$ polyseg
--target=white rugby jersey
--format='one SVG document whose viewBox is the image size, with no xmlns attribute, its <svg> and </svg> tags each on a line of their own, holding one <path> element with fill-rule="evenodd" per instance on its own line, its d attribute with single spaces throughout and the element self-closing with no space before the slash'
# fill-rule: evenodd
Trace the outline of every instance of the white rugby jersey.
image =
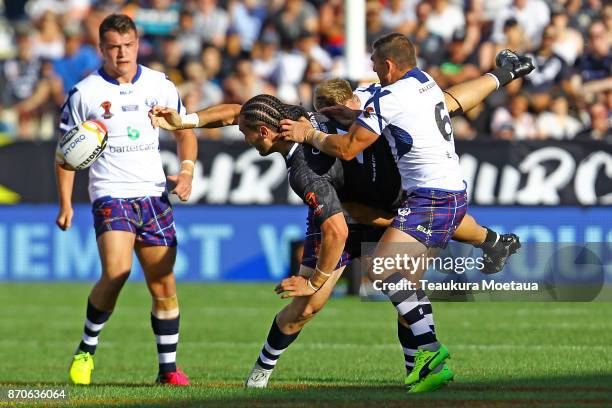
<svg viewBox="0 0 612 408">
<path fill-rule="evenodd" d="M 173 83 L 168 80 L 165 74 L 139 65 L 137 73 L 131 83 L 120 84 L 101 69 L 91 74 L 81 81 L 70 91 L 61 111 L 60 130 L 62 134 L 83 121 L 95 119 L 104 123 L 108 130 L 108 145 L 102 156 L 89 169 L 89 196 L 92 201 L 100 197 L 107 196 L 118 198 L 125 198 L 149 196 L 161 196 L 165 189 L 166 178 L 163 171 L 159 149 L 159 129 L 154 129 L 148 117 L 148 112 L 152 106 L 157 105 L 175 108 L 181 113 L 185 113 L 177 90 Z"/>
<path fill-rule="evenodd" d="M 452 127 L 443 92 L 430 76 L 417 68 L 413 68 L 395 83 L 382 87 L 378 83 L 365 88 L 358 88 L 354 93 L 360 98 L 364 111 L 357 120 L 360 125 L 379 135 L 385 136 L 395 158 L 402 180 L 402 188 L 408 192 L 416 188 L 431 188 L 455 191 L 459 191 L 464 189 L 458 157 L 455 151 Z"/>
</svg>

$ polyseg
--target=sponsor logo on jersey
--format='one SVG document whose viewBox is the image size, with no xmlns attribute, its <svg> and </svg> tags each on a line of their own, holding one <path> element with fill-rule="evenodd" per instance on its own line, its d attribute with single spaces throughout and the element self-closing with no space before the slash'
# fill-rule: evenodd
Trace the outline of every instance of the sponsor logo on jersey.
<svg viewBox="0 0 612 408">
<path fill-rule="evenodd" d="M 130 95 L 134 92 L 133 91 L 132 89 L 123 89 L 121 90 L 120 91 L 120 95 Z"/>
<path fill-rule="evenodd" d="M 112 146 L 108 146 L 110 153 L 127 153 L 147 151 L 153 150 L 157 150 L 156 143 L 152 143 L 136 145 L 128 145 Z"/>
<path fill-rule="evenodd" d="M 147 97 L 145 100 L 145 105 L 146 105 L 150 108 L 151 108 L 156 105 L 158 105 L 158 100 L 154 97 Z"/>
<path fill-rule="evenodd" d="M 308 205 L 314 210 L 314 215 L 317 216 L 321 215 L 323 210 L 323 205 L 318 204 L 316 196 L 317 195 L 313 192 L 308 192 L 305 196 L 305 200 Z"/>
<path fill-rule="evenodd" d="M 122 105 L 121 107 L 123 112 L 139 111 L 139 106 L 137 105 Z"/>
<path fill-rule="evenodd" d="M 371 106 L 369 106 L 364 109 L 363 114 L 365 118 L 369 118 L 370 117 L 373 112 L 374 114 L 374 108 Z"/>
<path fill-rule="evenodd" d="M 100 108 L 101 106 L 103 110 L 104 108 L 104 112 L 102 116 L 105 119 L 109 119 L 113 116 L 115 116 L 110 112 L 111 106 L 111 102 L 107 101 L 105 101 L 101 103 Z"/>
<path fill-rule="evenodd" d="M 127 129 L 127 135 L 130 140 L 136 140 L 140 137 L 140 133 L 141 134 L 139 130 L 130 126 L 128 126 Z"/>
</svg>

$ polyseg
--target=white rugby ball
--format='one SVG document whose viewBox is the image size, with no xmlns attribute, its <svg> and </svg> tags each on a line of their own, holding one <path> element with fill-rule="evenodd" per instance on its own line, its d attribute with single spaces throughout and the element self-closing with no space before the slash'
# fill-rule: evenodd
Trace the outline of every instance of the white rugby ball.
<svg viewBox="0 0 612 408">
<path fill-rule="evenodd" d="M 56 153 L 56 162 L 61 166 L 67 169 L 74 170 L 81 170 L 89 167 L 102 155 L 107 145 L 108 134 L 105 126 L 102 122 L 95 120 L 88 120 L 70 130 L 62 136 L 58 142 Z"/>
</svg>

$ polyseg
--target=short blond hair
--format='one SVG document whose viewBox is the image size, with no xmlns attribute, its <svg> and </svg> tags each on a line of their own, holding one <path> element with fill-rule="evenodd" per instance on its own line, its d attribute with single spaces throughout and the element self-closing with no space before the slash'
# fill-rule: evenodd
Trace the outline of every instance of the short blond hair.
<svg viewBox="0 0 612 408">
<path fill-rule="evenodd" d="M 353 92 L 350 84 L 347 80 L 339 78 L 333 78 L 321 82 L 316 88 L 314 92 L 313 104 L 315 109 L 317 111 L 323 108 L 338 105 L 342 105 L 344 104 L 353 97 Z"/>
</svg>

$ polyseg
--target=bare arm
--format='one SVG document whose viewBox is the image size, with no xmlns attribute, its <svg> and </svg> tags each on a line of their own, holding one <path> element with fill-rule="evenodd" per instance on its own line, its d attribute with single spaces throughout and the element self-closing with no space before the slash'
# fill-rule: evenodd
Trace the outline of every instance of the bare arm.
<svg viewBox="0 0 612 408">
<path fill-rule="evenodd" d="M 71 199 L 73 188 L 75 175 L 75 171 L 66 170 L 56 163 L 55 167 L 59 205 L 60 206 L 59 213 L 56 219 L 56 225 L 63 230 L 70 228 L 74 212 L 72 206 Z"/>
<path fill-rule="evenodd" d="M 185 130 L 176 130 L 173 132 L 177 143 L 177 152 L 180 162 L 181 162 L 179 174 L 175 176 L 168 176 L 168 179 L 176 183 L 176 187 L 171 191 L 178 196 L 181 201 L 184 201 L 188 200 L 191 194 L 193 177 L 198 148 L 197 139 L 194 132 L 191 130 L 183 129 Z"/>
<path fill-rule="evenodd" d="M 344 214 L 341 212 L 333 215 L 325 220 L 321 225 L 321 244 L 316 268 L 308 280 L 303 276 L 293 276 L 289 278 L 283 279 L 275 289 L 278 294 L 283 293 L 281 298 L 286 298 L 298 296 L 309 296 L 313 294 L 324 285 L 327 280 L 332 276 L 332 272 L 336 270 L 336 266 L 340 260 L 348 234 L 348 228 Z"/>
<path fill-rule="evenodd" d="M 198 127 L 215 128 L 237 124 L 238 117 L 240 113 L 241 105 L 235 104 L 219 104 L 191 114 L 185 115 L 180 114 L 174 109 L 165 107 L 155 106 L 149 112 L 149 117 L 153 126 L 162 128 L 168 130 L 188 129 Z"/>
<path fill-rule="evenodd" d="M 281 134 L 284 138 L 300 143 L 306 143 L 310 144 L 319 150 L 331 156 L 337 157 L 343 160 L 352 160 L 356 155 L 364 150 L 376 141 L 379 135 L 356 123 L 351 126 L 348 133 L 343 135 L 337 134 L 328 135 L 314 129 L 307 119 L 301 117 L 300 121 L 294 121 L 287 119 L 281 120 Z"/>
<path fill-rule="evenodd" d="M 497 89 L 497 84 L 494 78 L 489 75 L 484 75 L 480 77 L 460 84 L 458 84 L 444 90 L 445 100 L 446 105 L 451 116 L 458 115 L 471 109 L 483 101 L 488 96 Z"/>
<path fill-rule="evenodd" d="M 238 104 L 222 104 L 220 105 L 212 106 L 203 110 L 198 111 L 197 113 L 199 120 L 198 127 L 215 128 L 233 125 L 237 125 L 238 117 L 242 106 Z"/>
</svg>

